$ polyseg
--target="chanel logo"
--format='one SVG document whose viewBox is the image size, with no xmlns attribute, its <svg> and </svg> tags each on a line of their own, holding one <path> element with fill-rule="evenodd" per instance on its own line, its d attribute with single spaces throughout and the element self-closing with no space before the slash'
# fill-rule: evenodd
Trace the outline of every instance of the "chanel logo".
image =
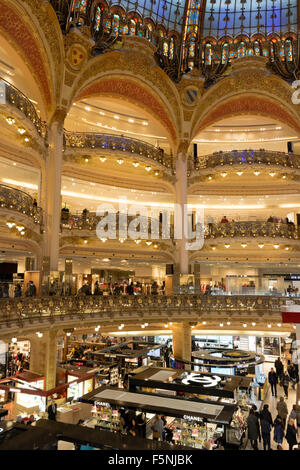
<svg viewBox="0 0 300 470">
<path fill-rule="evenodd" d="M 206 376 L 201 374 L 197 374 L 191 373 L 186 378 L 182 380 L 182 383 L 188 385 L 201 385 L 205 388 L 208 388 L 216 386 L 221 380 L 221 378 L 220 377 L 215 375 L 211 376 Z"/>
</svg>

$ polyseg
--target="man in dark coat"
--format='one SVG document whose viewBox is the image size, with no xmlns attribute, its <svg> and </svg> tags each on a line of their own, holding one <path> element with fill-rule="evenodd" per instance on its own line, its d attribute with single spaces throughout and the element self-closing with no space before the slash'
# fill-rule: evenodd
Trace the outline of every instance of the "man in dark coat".
<svg viewBox="0 0 300 470">
<path fill-rule="evenodd" d="M 271 442 L 270 437 L 271 431 L 273 424 L 273 422 L 271 414 L 269 410 L 269 405 L 265 404 L 261 413 L 260 416 L 261 431 L 263 442 L 263 446 L 264 450 L 270 450 L 271 446 Z"/>
<path fill-rule="evenodd" d="M 57 407 L 53 399 L 52 399 L 50 404 L 47 409 L 48 415 L 48 419 L 51 420 L 56 421 Z"/>
<path fill-rule="evenodd" d="M 271 368 L 271 369 L 268 375 L 268 380 L 271 386 L 271 388 L 272 396 L 278 397 L 277 396 L 277 386 L 278 380 L 277 375 L 274 369 L 275 368 Z"/>
<path fill-rule="evenodd" d="M 250 412 L 249 415 L 247 419 L 248 433 L 248 437 L 251 443 L 253 450 L 258 450 L 258 445 L 257 440 L 259 439 L 260 440 L 261 439 L 259 426 L 259 422 L 254 410 L 250 408 Z"/>
<path fill-rule="evenodd" d="M 277 376 L 279 380 L 280 380 L 283 375 L 283 373 L 284 369 L 283 364 L 280 359 L 280 357 L 278 357 L 278 358 L 275 362 L 275 367 Z"/>
</svg>

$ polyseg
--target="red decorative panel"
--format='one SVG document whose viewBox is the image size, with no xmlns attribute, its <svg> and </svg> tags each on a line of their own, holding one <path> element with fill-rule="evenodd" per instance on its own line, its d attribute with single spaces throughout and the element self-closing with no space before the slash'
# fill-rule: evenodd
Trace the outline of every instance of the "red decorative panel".
<svg viewBox="0 0 300 470">
<path fill-rule="evenodd" d="M 173 125 L 167 114 L 167 111 L 164 106 L 160 103 L 156 97 L 141 86 L 132 81 L 120 79 L 112 79 L 108 80 L 104 79 L 94 83 L 80 93 L 75 99 L 78 100 L 94 95 L 109 94 L 114 94 L 122 96 L 147 108 L 150 113 L 159 119 L 161 123 L 165 126 L 174 140 L 176 142 L 176 133 Z"/>
<path fill-rule="evenodd" d="M 35 39 L 22 19 L 16 12 L 16 11 L 9 7 L 5 1 L 0 0 L 0 27 L 24 54 L 24 58 L 30 63 L 33 72 L 43 91 L 47 105 L 51 104 L 51 95 L 49 87 L 47 75 L 45 70 L 44 63 L 39 47 Z"/>
</svg>

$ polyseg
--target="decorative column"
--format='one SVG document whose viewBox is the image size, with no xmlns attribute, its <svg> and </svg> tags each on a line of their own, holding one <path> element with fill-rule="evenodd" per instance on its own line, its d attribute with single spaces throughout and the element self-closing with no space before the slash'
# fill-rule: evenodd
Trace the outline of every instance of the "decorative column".
<svg viewBox="0 0 300 470">
<path fill-rule="evenodd" d="M 176 162 L 176 182 L 175 186 L 176 196 L 176 204 L 174 217 L 176 224 L 174 227 L 174 235 L 179 237 L 176 241 L 176 250 L 178 270 L 180 274 L 188 274 L 189 267 L 188 252 L 186 249 L 186 245 L 187 241 L 184 229 L 185 223 L 185 212 L 187 208 L 187 158 L 188 142 L 184 140 L 179 146 L 177 159 Z"/>
<path fill-rule="evenodd" d="M 40 374 L 45 376 L 45 389 L 50 390 L 56 386 L 56 373 L 57 351 L 57 330 L 54 330 L 43 333 L 42 339 L 35 335 L 29 338 L 30 342 L 30 371 Z"/>
<path fill-rule="evenodd" d="M 60 223 L 61 211 L 61 176 L 63 156 L 63 126 L 66 113 L 66 109 L 57 109 L 50 122 L 48 132 L 48 139 L 49 147 L 46 164 L 46 171 L 42 178 L 42 206 L 45 210 L 45 236 L 44 251 L 43 255 L 45 259 L 42 265 L 49 266 L 49 272 L 58 270 L 59 246 Z"/>
<path fill-rule="evenodd" d="M 181 323 L 173 323 L 172 327 L 173 341 L 173 355 L 176 360 L 181 361 L 185 361 L 189 362 L 191 359 L 191 349 L 192 345 L 191 336 L 191 325 L 187 322 L 183 322 Z"/>
</svg>

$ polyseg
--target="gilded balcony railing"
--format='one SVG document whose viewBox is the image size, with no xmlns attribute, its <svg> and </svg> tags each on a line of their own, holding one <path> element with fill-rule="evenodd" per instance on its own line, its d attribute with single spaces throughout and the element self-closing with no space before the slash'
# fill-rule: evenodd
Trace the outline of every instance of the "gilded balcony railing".
<svg viewBox="0 0 300 470">
<path fill-rule="evenodd" d="M 172 156 L 165 154 L 163 150 L 156 147 L 148 143 L 139 140 L 117 135 L 102 134 L 94 133 L 76 133 L 65 131 L 65 146 L 70 148 L 93 149 L 99 149 L 126 152 L 142 156 L 157 162 L 167 168 L 172 169 L 173 167 L 173 161 Z"/>
<path fill-rule="evenodd" d="M 5 89 L 5 95 L 2 99 L 1 104 L 9 103 L 15 107 L 23 113 L 34 125 L 38 133 L 45 139 L 47 136 L 47 126 L 45 122 L 39 117 L 35 108 L 31 101 L 19 90 L 15 87 L 6 81 L 0 78 L 0 82 Z"/>
<path fill-rule="evenodd" d="M 1 184 L 0 185 L 0 208 L 4 208 L 24 214 L 32 218 L 33 222 L 37 224 L 42 225 L 43 219 L 43 212 L 41 208 L 36 205 L 34 199 L 28 194 L 20 190 Z"/>
<path fill-rule="evenodd" d="M 115 225 L 116 231 L 125 230 L 134 230 L 134 227 L 138 224 L 137 229 L 141 232 L 149 234 L 157 233 L 158 237 L 165 239 L 173 237 L 174 230 L 171 224 L 164 227 L 158 218 L 145 217 L 141 216 L 131 216 L 124 213 L 116 213 L 114 214 L 109 214 L 110 222 L 111 224 Z M 68 211 L 68 209 L 63 209 L 61 213 L 61 230 L 79 230 L 86 231 L 84 230 L 95 231 L 99 222 L 104 219 L 108 215 L 99 216 L 94 212 L 84 211 L 79 214 L 73 214 Z"/>
<path fill-rule="evenodd" d="M 288 297 L 277 297 L 257 295 L 208 296 L 204 295 L 142 296 L 126 295 L 128 296 L 82 296 L 0 299 L 0 328 L 3 332 L 7 328 L 23 327 L 34 322 L 36 326 L 39 322 L 45 326 L 47 321 L 51 322 L 86 321 L 96 321 L 101 320 L 111 322 L 122 320 L 139 322 L 142 318 L 159 321 L 173 320 L 177 318 L 188 318 L 192 321 L 199 321 L 200 315 L 209 315 L 212 319 L 222 315 L 239 315 L 239 318 L 253 318 L 254 314 L 262 317 L 279 319 Z M 294 302 L 299 303 L 300 299 L 294 298 Z"/>
<path fill-rule="evenodd" d="M 257 238 L 261 237 L 280 238 L 295 240 L 300 238 L 299 228 L 294 225 L 285 223 L 279 223 L 259 221 L 247 221 L 243 222 L 213 223 L 205 228 L 205 238 L 208 239 L 244 237 Z"/>
<path fill-rule="evenodd" d="M 193 160 L 191 158 L 189 162 L 190 166 L 190 170 L 212 169 L 220 166 L 231 165 L 262 165 L 279 166 L 283 168 L 300 169 L 300 156 L 289 153 L 271 151 L 262 149 L 260 150 L 236 150 L 225 152 L 216 152 L 210 155 L 200 156 Z"/>
</svg>

